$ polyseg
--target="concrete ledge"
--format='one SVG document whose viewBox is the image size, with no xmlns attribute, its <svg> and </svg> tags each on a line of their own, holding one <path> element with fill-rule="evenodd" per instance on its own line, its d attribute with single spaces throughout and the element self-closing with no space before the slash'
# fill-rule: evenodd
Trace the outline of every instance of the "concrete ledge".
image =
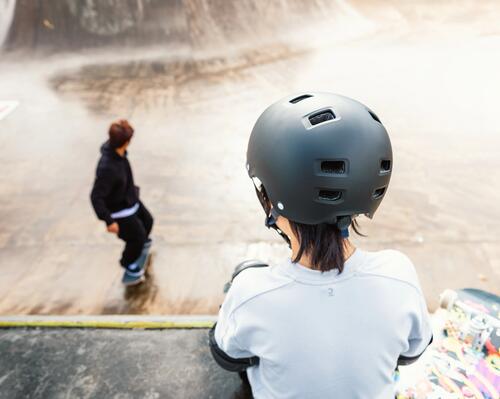
<svg viewBox="0 0 500 399">
<path fill-rule="evenodd" d="M 190 316 L 165 316 L 143 315 L 106 315 L 84 316 L 58 316 L 15 315 L 11 316 L 0 316 L 0 328 L 82 328 L 105 329 L 188 329 L 211 328 L 218 317 L 210 315 Z"/>
<path fill-rule="evenodd" d="M 209 351 L 207 330 L 195 328 L 158 330 L 89 328 L 0 328 L 0 399 L 24 398 L 37 399 L 55 398 L 158 399 L 200 399 L 245 399 L 251 397 L 249 390 L 242 384 L 238 375 L 221 369 L 212 359 Z"/>
</svg>

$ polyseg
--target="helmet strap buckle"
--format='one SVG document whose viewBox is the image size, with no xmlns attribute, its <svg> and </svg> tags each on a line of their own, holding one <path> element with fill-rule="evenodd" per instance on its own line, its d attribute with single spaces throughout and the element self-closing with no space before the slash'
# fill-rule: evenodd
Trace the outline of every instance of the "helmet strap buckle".
<svg viewBox="0 0 500 399">
<path fill-rule="evenodd" d="M 342 239 L 343 238 L 348 238 L 349 236 L 349 232 L 348 228 L 351 224 L 352 220 L 351 216 L 342 216 L 337 218 L 336 225 L 340 231 Z"/>
<path fill-rule="evenodd" d="M 272 207 L 268 216 L 266 216 L 265 222 L 265 226 L 268 228 L 275 230 L 285 241 L 288 245 L 290 248 L 291 246 L 291 242 L 288 236 L 284 233 L 279 228 L 276 223 L 279 216 L 279 213 L 275 210 L 274 206 L 273 209 Z"/>
</svg>

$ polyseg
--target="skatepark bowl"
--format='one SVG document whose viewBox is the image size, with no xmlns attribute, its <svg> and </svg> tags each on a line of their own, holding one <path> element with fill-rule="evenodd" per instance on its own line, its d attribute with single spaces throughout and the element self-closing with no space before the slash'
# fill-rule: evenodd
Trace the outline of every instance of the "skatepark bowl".
<svg viewBox="0 0 500 399">
<path fill-rule="evenodd" d="M 226 2 L 221 0 L 59 0 L 0 0 L 0 160 L 2 167 L 0 178 L 0 315 L 7 317 L 120 315 L 214 317 L 223 299 L 222 287 L 236 264 L 251 257 L 275 263 L 290 255 L 280 238 L 263 227 L 263 214 L 245 170 L 245 149 L 253 123 L 268 104 L 292 92 L 331 91 L 357 98 L 375 110 L 390 133 L 395 157 L 391 186 L 373 221 L 360 217 L 361 229 L 368 237 L 353 237 L 354 244 L 368 250 L 391 248 L 403 251 L 414 261 L 431 311 L 436 308 L 438 294 L 446 288 L 476 287 L 498 294 L 500 283 L 500 175 L 498 107 L 500 103 L 500 4 L 495 1 L 431 1 L 303 0 Z M 142 199 L 155 218 L 152 238 L 155 257 L 146 282 L 140 286 L 124 289 L 118 264 L 122 245 L 95 217 L 88 200 L 99 152 L 111 120 L 128 118 L 136 130 L 128 155 Z M 0 344 L 10 355 L 0 357 L 0 397 L 7 397 L 3 387 L 13 383 L 8 366 L 26 350 L 52 351 L 58 341 L 72 346 L 96 336 L 77 331 L 20 329 L 2 331 Z M 150 339 L 164 349 L 150 364 L 160 367 L 159 357 L 177 356 L 162 346 L 162 340 L 172 340 L 188 347 L 203 339 L 199 330 L 182 333 L 137 332 L 116 336 L 101 329 L 103 346 L 116 349 L 121 338 L 130 349 L 139 341 L 146 352 L 120 354 L 122 365 L 133 363 L 131 355 L 146 360 Z M 87 379 L 75 379 L 68 396 L 85 396 L 85 389 L 108 397 L 107 391 L 91 390 L 97 374 L 89 375 Z M 67 369 L 68 374 L 85 376 L 95 354 L 89 351 L 78 369 Z M 141 385 L 142 371 L 160 376 L 160 371 L 146 367 L 127 371 Z M 33 397 L 58 397 L 48 389 L 27 388 Z M 222 378 L 200 365 L 196 378 Z M 37 376 L 26 375 L 52 384 L 42 365 Z M 115 371 L 99 370 L 113 380 Z M 206 353 L 198 353 L 207 368 Z M 173 373 L 168 381 L 177 381 L 179 375 Z M 18 349 L 7 342 L 22 342 Z"/>
</svg>

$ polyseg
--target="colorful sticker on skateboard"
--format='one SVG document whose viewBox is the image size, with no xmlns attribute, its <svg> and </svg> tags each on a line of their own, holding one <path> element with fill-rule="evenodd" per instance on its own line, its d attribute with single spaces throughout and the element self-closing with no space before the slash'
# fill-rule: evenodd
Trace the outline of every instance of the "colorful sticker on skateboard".
<svg viewBox="0 0 500 399">
<path fill-rule="evenodd" d="M 500 334 L 500 322 L 498 316 L 498 308 L 500 300 L 497 296 L 477 290 L 466 289 L 456 292 L 450 291 L 444 293 L 441 302 L 442 307 L 447 309 L 445 321 L 442 328 L 442 336 L 435 340 L 434 344 L 429 347 L 421 360 L 423 367 L 409 380 L 399 383 L 397 387 L 397 399 L 452 399 L 456 398 L 499 399 L 500 385 L 500 358 L 498 346 Z"/>
</svg>

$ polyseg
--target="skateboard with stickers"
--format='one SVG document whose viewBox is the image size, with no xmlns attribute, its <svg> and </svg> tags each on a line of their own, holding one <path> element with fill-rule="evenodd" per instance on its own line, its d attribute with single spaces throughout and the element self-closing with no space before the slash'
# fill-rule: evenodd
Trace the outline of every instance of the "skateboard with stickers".
<svg viewBox="0 0 500 399">
<path fill-rule="evenodd" d="M 467 288 L 455 291 L 447 290 L 440 295 L 440 308 L 433 317 L 434 329 L 434 341 L 418 361 L 412 365 L 400 368 L 396 375 L 397 399 L 453 399 L 457 398 L 499 399 L 500 385 L 500 297 L 494 294 L 476 289 Z"/>
</svg>

